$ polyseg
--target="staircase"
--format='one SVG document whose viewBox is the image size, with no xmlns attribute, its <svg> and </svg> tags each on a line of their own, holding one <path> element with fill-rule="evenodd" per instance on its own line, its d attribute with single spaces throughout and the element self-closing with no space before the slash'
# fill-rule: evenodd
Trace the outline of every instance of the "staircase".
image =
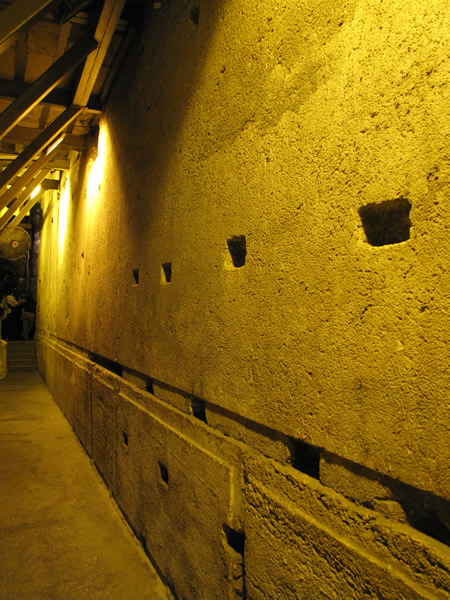
<svg viewBox="0 0 450 600">
<path fill-rule="evenodd" d="M 7 345 L 7 365 L 8 371 L 34 371 L 37 369 L 36 356 L 36 348 L 35 341 L 10 341 Z"/>
</svg>

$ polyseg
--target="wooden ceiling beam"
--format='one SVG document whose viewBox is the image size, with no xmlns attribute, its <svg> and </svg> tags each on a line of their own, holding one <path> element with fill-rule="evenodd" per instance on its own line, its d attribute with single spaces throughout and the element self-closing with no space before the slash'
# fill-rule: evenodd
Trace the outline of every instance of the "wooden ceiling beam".
<svg viewBox="0 0 450 600">
<path fill-rule="evenodd" d="M 41 184 L 43 189 L 46 190 L 59 190 L 60 188 L 60 180 L 56 179 L 52 179 L 51 178 L 47 179 L 44 179 Z"/>
<path fill-rule="evenodd" d="M 74 96 L 73 103 L 79 106 L 86 106 L 88 102 L 107 51 L 119 21 L 126 0 L 105 0 L 103 7 L 94 36 L 99 45 L 95 51 L 87 59 L 77 88 Z"/>
<path fill-rule="evenodd" d="M 5 191 L 0 197 L 0 211 L 22 191 L 41 169 L 45 167 L 48 162 L 55 156 L 59 149 L 59 145 L 54 144 L 54 147 L 50 149 L 47 153 L 43 154 L 26 170 L 24 174 L 17 178 L 10 188 Z"/>
<path fill-rule="evenodd" d="M 48 164 L 48 167 L 52 170 L 69 170 L 70 162 L 68 158 L 58 158 L 60 157 L 52 159 Z M 0 168 L 8 165 L 10 161 L 2 161 L 0 156 Z M 61 148 L 64 149 L 64 147 Z"/>
<path fill-rule="evenodd" d="M 17 34 L 13 34 L 2 43 L 0 45 L 0 55 L 1 55 L 10 47 L 16 43 L 18 36 Z"/>
<path fill-rule="evenodd" d="M 13 99 L 17 98 L 27 91 L 32 84 L 16 81 L 0 79 L 0 97 Z M 41 102 L 41 104 L 47 104 L 55 106 L 68 106 L 72 104 L 73 92 L 62 88 L 54 88 Z M 102 111 L 102 102 L 99 97 L 95 95 L 91 96 L 86 109 L 90 112 L 98 114 Z"/>
<path fill-rule="evenodd" d="M 11 222 L 6 225 L 12 228 L 20 224 L 22 220 L 33 207 L 37 202 L 39 202 L 42 196 L 46 190 L 43 186 L 40 191 L 35 196 L 24 203 L 22 207 L 14 218 Z"/>
<path fill-rule="evenodd" d="M 0 79 L 0 97 L 16 99 L 24 93 L 30 88 L 31 84 L 19 81 Z M 45 97 L 45 102 L 51 104 L 67 106 L 71 104 L 71 95 L 72 97 L 71 91 L 60 88 L 55 88 Z"/>
<path fill-rule="evenodd" d="M 65 75 L 81 62 L 97 47 L 98 43 L 92 37 L 88 37 L 80 40 L 52 65 L 18 98 L 9 105 L 0 115 L 0 140 L 52 90 Z"/>
<path fill-rule="evenodd" d="M 23 204 L 34 190 L 43 181 L 50 171 L 51 170 L 47 168 L 40 171 L 37 176 L 32 179 L 25 187 L 17 197 L 8 209 L 0 218 L 0 230 L 4 228 L 8 223 L 11 218 L 18 209 L 20 215 L 20 210 Z M 9 224 L 12 226 L 13 223 Z"/>
<path fill-rule="evenodd" d="M 16 126 L 3 138 L 5 141 L 13 143 L 28 143 L 33 141 L 37 136 L 43 132 L 41 129 L 27 128 Z M 63 145 L 68 146 L 72 149 L 83 150 L 86 146 L 86 136 L 80 135 L 74 135 L 70 134 L 65 136 Z"/>
<path fill-rule="evenodd" d="M 73 106 L 68 108 L 60 115 L 43 131 L 18 155 L 16 159 L 11 162 L 0 174 L 0 193 L 4 186 L 11 182 L 14 178 L 21 171 L 47 146 L 81 113 L 83 108 Z"/>
</svg>

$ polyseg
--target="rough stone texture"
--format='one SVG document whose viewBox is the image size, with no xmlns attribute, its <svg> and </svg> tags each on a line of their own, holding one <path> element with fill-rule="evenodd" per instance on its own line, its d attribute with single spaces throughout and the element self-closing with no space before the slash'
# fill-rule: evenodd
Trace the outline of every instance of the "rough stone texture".
<svg viewBox="0 0 450 600">
<path fill-rule="evenodd" d="M 92 398 L 92 428 L 95 433 L 92 438 L 92 457 L 99 471 L 102 475 L 109 488 L 115 493 L 116 489 L 116 408 L 114 388 L 109 382 L 100 377 L 92 378 L 92 386 L 91 390 Z"/>
<path fill-rule="evenodd" d="M 328 574 L 350 594 L 428 598 L 444 592 L 426 560 L 423 572 L 412 557 L 428 555 L 425 549 L 407 551 L 413 572 L 398 576 L 389 572 L 395 548 L 381 558 L 366 546 L 380 534 L 370 529 L 363 543 L 357 542 L 364 519 L 353 516 L 366 509 L 412 544 L 415 528 L 445 542 L 447 538 L 450 469 L 448 447 L 449 203 L 444 201 L 449 168 L 445 156 L 447 92 L 445 58 L 447 6 L 443 0 L 299 2 L 178 1 L 152 8 L 118 78 L 102 118 L 98 142 L 84 156 L 73 155 L 71 172 L 60 200 L 44 208 L 39 297 L 40 363 L 79 435 L 89 439 L 87 381 L 77 390 L 68 359 L 58 359 L 58 370 L 46 354 L 57 339 L 63 356 L 97 354 L 123 375 L 119 394 L 106 388 L 92 392 L 93 444 L 100 470 L 112 486 L 115 474 L 117 499 L 153 555 L 147 523 L 160 534 L 172 524 L 173 559 L 158 553 L 161 571 L 189 598 L 197 597 L 182 573 L 188 553 L 181 541 L 183 497 L 167 507 L 156 462 L 161 459 L 183 489 L 195 489 L 208 508 L 201 530 L 212 524 L 192 559 L 216 553 L 207 580 L 214 591 L 231 572 L 218 545 L 231 498 L 227 485 L 227 450 L 221 446 L 209 461 L 208 441 L 196 441 L 192 449 L 184 438 L 206 431 L 252 449 L 262 462 L 265 456 L 313 475 L 304 486 L 326 484 L 349 502 L 349 530 L 335 543 L 335 521 L 325 536 L 357 583 L 351 593 L 348 575 Z M 282 548 L 282 537 L 270 538 L 271 509 L 283 518 L 294 538 L 317 538 L 326 517 L 302 506 L 303 518 L 265 482 L 256 495 L 244 487 L 247 508 L 239 519 L 249 527 L 245 566 L 249 597 L 273 597 L 274 590 L 296 590 L 306 578 L 296 570 L 310 544 L 292 544 L 282 576 L 262 575 L 262 557 Z M 131 430 L 127 449 L 118 428 L 111 446 L 111 413 Z M 299 439 L 309 444 L 312 464 L 301 463 L 291 451 Z M 307 561 L 309 571 L 322 568 L 328 541 Z M 220 464 L 213 487 L 202 486 L 197 470 L 208 473 Z M 374 204 L 368 243 L 360 210 Z M 246 252 L 233 264 L 229 242 L 244 244 Z M 389 245 L 383 235 L 371 239 L 378 220 L 389 228 Z M 150 378 L 159 402 L 146 406 L 151 393 L 144 391 Z M 142 485 L 153 495 L 158 517 L 148 510 L 151 502 L 138 486 Z M 203 404 L 206 424 L 193 408 L 192 398 Z M 340 507 L 329 505 L 330 518 L 339 519 Z M 139 390 L 137 399 L 130 401 L 129 389 Z M 324 582 L 320 594 L 333 596 Z M 174 418 L 185 419 L 172 432 Z M 141 458 L 146 447 L 152 464 Z M 58 388 L 57 376 L 69 379 Z"/>
<path fill-rule="evenodd" d="M 332 490 L 326 476 L 326 486 L 290 466 L 268 458 L 248 445 L 237 441 L 89 361 L 79 355 L 73 370 L 90 373 L 90 381 L 82 392 L 92 398 L 93 459 L 137 536 L 177 597 L 190 598 L 316 598 L 400 598 L 446 598 L 450 587 L 450 554 L 447 546 L 405 524 L 398 523 L 392 514 L 385 518 L 382 510 L 368 509 Z M 68 354 L 67 348 L 55 342 L 48 344 L 42 339 L 38 349 L 40 365 L 58 363 L 58 354 Z M 359 482 L 360 491 L 355 490 L 354 499 L 378 498 L 391 492 L 380 483 L 367 487 L 367 481 L 353 475 L 346 478 Z M 59 372 L 60 389 L 73 377 L 68 369 Z M 345 481 L 343 474 L 337 481 Z"/>
<path fill-rule="evenodd" d="M 117 497 L 119 505 L 128 517 L 133 528 L 144 542 L 156 563 L 161 568 L 169 583 L 183 598 L 226 598 L 230 596 L 227 569 L 227 555 L 224 551 L 223 524 L 227 524 L 228 515 L 231 511 L 231 478 L 230 467 L 220 459 L 194 444 L 192 440 L 173 430 L 122 396 L 118 404 L 117 423 L 117 435 L 123 439 L 118 443 L 117 474 Z"/>
<path fill-rule="evenodd" d="M 386 598 L 447 598 L 450 582 L 450 558 L 447 547 L 405 525 L 395 524 L 374 511 L 359 507 L 310 478 L 289 468 L 264 459 L 249 452 L 245 458 L 246 480 L 246 568 L 249 597 L 262 598 L 283 597 L 283 589 L 288 597 L 353 598 L 377 597 Z"/>
</svg>

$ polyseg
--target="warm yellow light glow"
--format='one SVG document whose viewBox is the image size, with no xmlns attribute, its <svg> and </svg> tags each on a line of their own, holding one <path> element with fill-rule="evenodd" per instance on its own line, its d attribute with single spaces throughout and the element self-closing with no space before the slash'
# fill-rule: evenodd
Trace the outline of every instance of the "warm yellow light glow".
<svg viewBox="0 0 450 600">
<path fill-rule="evenodd" d="M 60 196 L 59 207 L 58 230 L 58 240 L 59 244 L 60 256 L 63 249 L 65 240 L 68 222 L 69 205 L 70 195 L 70 184 L 67 178 L 65 184 Z"/>
<path fill-rule="evenodd" d="M 30 195 L 30 199 L 32 199 L 36 197 L 41 190 L 41 185 L 39 185 L 34 188 Z"/>
<path fill-rule="evenodd" d="M 63 134 L 61 137 L 57 139 L 57 141 L 48 148 L 46 152 L 46 155 L 50 154 L 55 148 L 61 144 L 65 136 Z"/>
<path fill-rule="evenodd" d="M 106 128 L 104 124 L 102 124 L 99 134 L 98 143 L 98 152 L 96 157 L 91 166 L 88 178 L 87 191 L 87 207 L 92 217 L 91 211 L 97 204 L 103 178 L 105 158 L 106 134 Z"/>
</svg>

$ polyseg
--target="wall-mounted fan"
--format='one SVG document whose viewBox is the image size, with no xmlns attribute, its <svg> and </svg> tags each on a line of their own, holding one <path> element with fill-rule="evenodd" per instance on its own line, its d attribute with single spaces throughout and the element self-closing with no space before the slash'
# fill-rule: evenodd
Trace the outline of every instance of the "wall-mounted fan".
<svg viewBox="0 0 450 600">
<path fill-rule="evenodd" d="M 31 240 L 29 234 L 21 227 L 7 227 L 0 232 L 0 258 L 4 258 L 10 260 L 15 261 L 27 255 L 31 245 Z"/>
</svg>

